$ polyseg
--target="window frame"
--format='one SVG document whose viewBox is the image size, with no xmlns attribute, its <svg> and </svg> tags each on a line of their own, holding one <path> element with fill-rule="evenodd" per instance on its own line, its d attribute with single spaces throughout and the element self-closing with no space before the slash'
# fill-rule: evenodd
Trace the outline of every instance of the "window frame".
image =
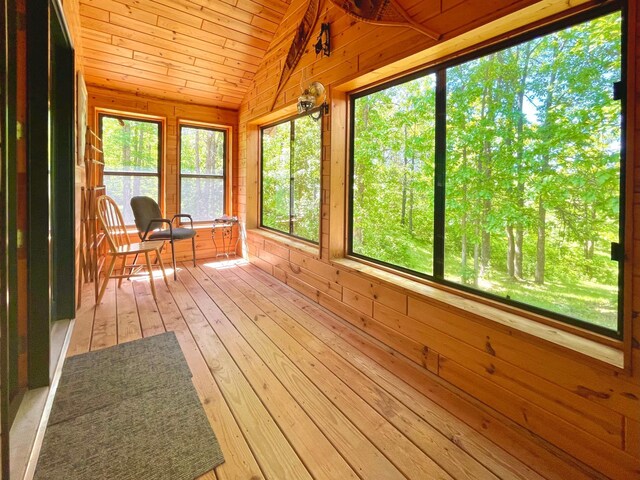
<svg viewBox="0 0 640 480">
<path fill-rule="evenodd" d="M 229 141 L 230 129 L 221 126 L 193 121 L 182 120 L 178 122 L 178 150 L 177 155 L 178 169 L 177 202 L 176 206 L 178 213 L 182 213 L 182 178 L 223 178 L 223 215 L 228 214 L 228 182 L 229 148 Z M 182 127 L 190 128 L 194 128 L 211 131 L 222 132 L 224 136 L 223 147 L 224 154 L 223 163 L 223 172 L 222 176 L 218 175 L 204 174 L 182 174 Z M 194 220 L 193 224 L 210 224 L 214 219 L 203 220 Z"/>
<path fill-rule="evenodd" d="M 138 172 L 134 173 L 128 172 L 112 172 L 108 170 L 106 162 L 104 162 L 103 177 L 107 175 L 124 176 L 157 177 L 158 181 L 158 201 L 161 211 L 164 211 L 164 178 L 163 157 L 165 138 L 165 122 L 163 118 L 151 116 L 147 116 L 129 112 L 125 112 L 103 109 L 96 109 L 99 137 L 103 140 L 103 118 L 107 117 L 117 119 L 139 121 L 143 122 L 154 123 L 158 125 L 158 154 L 157 173 L 143 172 Z M 126 224 L 127 228 L 136 224 Z"/>
<path fill-rule="evenodd" d="M 616 330 L 612 330 L 589 322 L 475 288 L 444 278 L 446 165 L 446 124 L 447 120 L 446 99 L 446 73 L 448 69 L 528 41 L 548 35 L 615 12 L 620 12 L 621 22 L 620 112 L 619 218 L 618 244 L 621 252 L 625 251 L 626 232 L 627 180 L 626 144 L 627 140 L 627 66 L 628 10 L 625 1 L 595 7 L 530 30 L 453 58 L 438 62 L 428 67 L 352 93 L 348 95 L 348 140 L 347 176 L 346 256 L 382 267 L 391 272 L 401 273 L 424 280 L 470 298 L 540 321 L 548 319 L 556 325 L 558 321 L 571 327 L 577 327 L 590 334 L 598 334 L 614 340 L 626 340 L 624 314 L 629 295 L 625 295 L 625 274 L 630 268 L 624 255 L 618 260 L 618 297 Z M 426 274 L 360 254 L 353 251 L 354 179 L 355 103 L 358 99 L 430 74 L 436 74 L 435 125 L 435 164 L 433 198 L 434 202 L 433 263 L 433 274 Z"/>
<path fill-rule="evenodd" d="M 264 176 L 263 172 L 264 164 L 264 151 L 263 147 L 264 133 L 266 129 L 287 123 L 293 124 L 298 119 L 309 116 L 315 121 L 320 123 L 320 142 L 319 163 L 320 169 L 319 184 L 320 192 L 322 192 L 322 171 L 323 149 L 322 149 L 324 134 L 323 122 L 324 114 L 322 107 L 318 107 L 309 111 L 279 120 L 275 122 L 259 126 L 259 145 L 260 153 L 259 176 L 260 195 L 259 196 L 259 227 L 266 230 L 318 246 L 320 245 L 322 222 L 322 194 L 318 203 L 318 241 L 311 240 L 294 234 L 293 231 L 294 222 L 292 219 L 293 203 L 291 173 L 290 177 L 289 225 L 289 232 L 287 232 L 264 225 L 263 219 L 264 207 L 263 209 L 264 191 Z M 317 120 L 310 115 L 320 112 L 320 116 Z M 293 141 L 290 144 L 290 152 L 295 152 L 293 145 Z M 293 163 L 290 158 L 290 173 Z"/>
</svg>

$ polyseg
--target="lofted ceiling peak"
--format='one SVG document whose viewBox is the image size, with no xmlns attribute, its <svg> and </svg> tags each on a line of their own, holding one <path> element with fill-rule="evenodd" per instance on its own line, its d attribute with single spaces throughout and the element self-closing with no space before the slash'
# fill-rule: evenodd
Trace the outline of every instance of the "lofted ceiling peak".
<svg viewBox="0 0 640 480">
<path fill-rule="evenodd" d="M 292 0 L 80 0 L 80 13 L 82 44 L 82 62 L 86 84 L 186 102 L 238 109 L 284 15 Z"/>
</svg>

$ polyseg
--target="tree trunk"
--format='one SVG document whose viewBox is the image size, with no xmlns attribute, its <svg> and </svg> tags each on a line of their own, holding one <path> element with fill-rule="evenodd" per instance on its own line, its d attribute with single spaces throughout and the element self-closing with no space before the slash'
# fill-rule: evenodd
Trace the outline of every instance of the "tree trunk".
<svg viewBox="0 0 640 480">
<path fill-rule="evenodd" d="M 131 127 L 129 122 L 125 121 L 123 126 L 122 161 L 125 168 L 130 168 L 131 156 Z M 125 211 L 127 207 L 128 201 L 132 196 L 131 191 L 131 177 L 126 176 L 122 176 L 123 184 L 123 197 L 125 204 Z"/>
<path fill-rule="evenodd" d="M 200 136 L 200 131 L 199 129 L 195 129 L 195 147 L 194 166 L 194 170 L 196 174 L 199 174 L 201 170 L 200 163 L 201 159 L 200 158 L 200 152 L 199 148 Z"/>
<path fill-rule="evenodd" d="M 481 272 L 484 277 L 487 274 L 489 269 L 491 253 L 491 236 L 490 232 L 483 228 L 482 236 L 481 265 Z M 483 203 L 484 207 L 483 212 L 483 218 L 487 219 L 487 212 L 490 212 L 491 203 L 490 200 L 485 200 Z"/>
<path fill-rule="evenodd" d="M 206 156 L 204 173 L 209 174 L 217 173 L 215 164 L 217 149 L 217 136 L 211 132 L 207 133 L 206 148 Z M 212 193 L 210 188 L 205 188 L 204 194 L 205 204 L 209 210 L 211 208 L 214 202 L 214 198 L 212 198 Z M 225 212 L 219 211 L 212 211 L 212 215 L 217 216 Z"/>
<path fill-rule="evenodd" d="M 370 105 L 369 101 L 366 96 L 365 98 L 364 96 L 363 107 L 363 112 L 362 116 L 363 128 L 365 131 L 368 127 L 369 113 L 370 109 Z"/>
<path fill-rule="evenodd" d="M 144 146 L 144 132 L 142 127 L 139 123 L 138 130 L 138 135 L 137 142 L 138 140 L 137 148 L 137 152 L 136 156 L 135 161 L 136 166 L 141 167 L 142 165 L 142 153 Z M 140 186 L 141 181 L 141 177 L 135 175 L 134 179 L 133 192 L 134 195 L 138 196 L 142 194 Z"/>
<path fill-rule="evenodd" d="M 522 174 L 524 159 L 524 121 L 525 117 L 524 108 L 524 99 L 529 68 L 529 64 L 533 49 L 529 42 L 524 45 L 525 50 L 524 54 L 525 58 L 519 83 L 519 87 L 517 97 L 518 119 L 517 124 L 517 168 L 516 201 L 520 214 L 524 215 L 524 206 L 525 184 Z M 518 279 L 523 279 L 523 239 L 524 235 L 523 231 L 522 222 L 517 222 L 515 231 L 514 254 L 514 269 L 513 276 Z"/>
<path fill-rule="evenodd" d="M 546 229 L 546 210 L 543 204 L 542 198 L 540 197 L 538 207 L 538 233 L 537 237 L 536 258 L 535 281 L 538 284 L 543 284 L 544 282 L 546 257 L 545 251 Z"/>
<path fill-rule="evenodd" d="M 405 225 L 406 214 L 407 192 L 408 175 L 407 174 L 408 157 L 407 146 L 407 127 L 408 126 L 404 125 L 404 140 L 403 163 L 403 174 L 402 195 L 401 218 L 401 225 Z"/>
<path fill-rule="evenodd" d="M 411 187 L 409 193 L 409 205 L 408 222 L 409 232 L 412 236 L 413 232 L 413 214 L 414 194 L 413 187 Z"/>
<path fill-rule="evenodd" d="M 217 136 L 211 133 L 209 133 L 207 137 L 206 146 L 206 157 L 205 168 L 204 170 L 206 174 L 213 174 L 217 173 L 215 164 L 217 149 Z"/>
<path fill-rule="evenodd" d="M 481 275 L 485 276 L 488 272 L 491 254 L 491 236 L 490 231 L 486 228 L 487 224 L 487 220 L 491 212 L 492 204 L 491 198 L 485 198 L 482 202 L 482 212 L 481 216 L 482 220 L 481 247 Z M 491 143 L 489 139 L 485 139 L 481 154 L 479 157 L 479 172 L 482 176 L 485 182 L 485 190 L 491 181 L 492 171 L 491 164 L 492 158 Z M 493 82 L 487 86 L 486 84 L 483 92 L 481 112 L 481 118 L 487 118 L 492 124 L 493 116 L 492 104 L 493 98 Z"/>
<path fill-rule="evenodd" d="M 463 197 L 462 202 L 463 208 L 461 224 L 462 231 L 461 246 L 461 279 L 463 284 L 467 284 L 469 280 L 467 265 L 468 246 L 467 243 L 467 204 L 468 198 L 467 187 L 467 183 L 464 181 L 462 188 Z M 467 164 L 467 150 L 465 145 L 462 154 L 462 170 L 466 172 Z"/>
<path fill-rule="evenodd" d="M 356 186 L 354 195 L 354 203 L 358 203 L 355 199 L 358 199 L 361 203 L 363 198 L 365 189 L 365 182 L 363 178 L 364 175 L 355 175 Z M 364 239 L 364 231 L 362 226 L 359 226 L 354 215 L 353 222 L 353 244 L 363 245 Z"/>
<path fill-rule="evenodd" d="M 415 163 L 415 155 L 411 155 L 411 162 L 410 169 L 411 175 L 409 180 L 410 184 L 409 189 L 410 189 L 409 204 L 409 233 L 413 235 L 413 224 L 414 202 L 414 184 L 413 179 L 414 181 Z"/>
<path fill-rule="evenodd" d="M 514 273 L 514 277 L 520 280 L 524 278 L 523 273 L 523 231 L 522 227 L 518 226 L 515 233 L 515 252 Z"/>
<path fill-rule="evenodd" d="M 362 108 L 362 131 L 367 131 L 369 124 L 369 113 L 371 108 L 370 103 L 370 97 L 363 97 Z M 362 245 L 364 240 L 364 232 L 362 227 L 357 226 L 354 221 L 353 232 L 353 243 L 356 244 Z M 363 175 L 358 175 L 357 178 L 356 194 L 354 196 L 357 198 L 362 199 L 364 194 L 365 186 L 363 178 Z"/>
<path fill-rule="evenodd" d="M 199 144 L 200 146 L 200 130 L 196 128 L 195 131 L 195 150 L 194 169 L 196 174 L 199 174 L 201 172 L 200 161 L 201 163 Z M 200 177 L 196 177 L 195 191 L 191 193 L 195 196 L 193 199 L 195 204 L 199 204 L 199 200 L 202 194 L 201 189 L 201 181 Z"/>
<path fill-rule="evenodd" d="M 464 214 L 462 221 L 462 227 L 461 250 L 461 280 L 463 284 L 468 284 L 467 259 L 468 253 L 466 227 L 466 214 Z"/>
<path fill-rule="evenodd" d="M 589 239 L 584 242 L 584 253 L 585 259 L 589 260 L 593 259 L 594 249 L 594 241 L 591 239 Z"/>
<path fill-rule="evenodd" d="M 485 198 L 482 202 L 482 223 L 481 246 L 481 275 L 484 276 L 488 273 L 491 257 L 491 234 L 487 227 L 488 219 L 491 213 L 492 206 L 492 202 L 491 198 Z M 489 142 L 485 140 L 485 159 L 483 171 L 484 178 L 487 180 L 491 179 L 492 174 L 491 161 L 491 152 Z"/>
<path fill-rule="evenodd" d="M 475 242 L 474 245 L 474 266 L 473 283 L 474 287 L 478 288 L 478 282 L 479 260 L 479 246 L 477 242 Z"/>
<path fill-rule="evenodd" d="M 514 231 L 513 227 L 510 225 L 506 227 L 507 241 L 507 275 L 511 278 L 515 278 L 515 240 Z"/>
<path fill-rule="evenodd" d="M 481 263 L 481 245 L 478 240 L 481 235 L 482 228 L 480 224 L 480 220 L 474 220 L 474 237 L 475 237 L 473 249 L 473 282 L 473 286 L 477 288 L 479 282 Z"/>
<path fill-rule="evenodd" d="M 544 284 L 546 257 L 545 247 L 546 233 L 546 208 L 544 205 L 544 200 L 545 196 L 544 192 L 540 192 L 538 199 L 538 224 L 536 254 L 535 282 L 539 284 Z M 543 132 L 547 133 L 547 130 L 550 125 L 549 115 L 553 104 L 553 92 L 555 85 L 555 81 L 557 74 L 555 69 L 551 71 L 547 88 L 547 94 L 544 105 L 544 117 Z M 544 179 L 548 172 L 550 160 L 548 154 L 544 154 L 541 167 L 541 178 Z M 544 138 L 544 142 L 548 142 L 552 139 Z"/>
<path fill-rule="evenodd" d="M 584 254 L 585 252 L 585 259 L 589 260 L 593 260 L 595 240 L 594 238 L 590 238 L 585 241 Z M 592 207 L 590 213 L 591 214 L 587 213 L 586 217 L 590 217 L 590 221 L 592 225 L 595 225 L 596 217 L 596 209 Z"/>
</svg>

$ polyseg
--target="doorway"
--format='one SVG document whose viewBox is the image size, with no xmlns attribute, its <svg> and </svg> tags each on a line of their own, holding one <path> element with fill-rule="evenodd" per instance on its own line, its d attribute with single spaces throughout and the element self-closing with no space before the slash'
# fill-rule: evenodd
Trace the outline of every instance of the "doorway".
<svg viewBox="0 0 640 480">
<path fill-rule="evenodd" d="M 2 215 L 0 221 L 0 257 L 3 263 L 0 273 L 0 288 L 2 292 L 0 344 L 2 352 L 0 361 L 1 419 L 0 449 L 3 478 L 9 478 L 9 431 L 20 427 L 14 419 L 25 391 L 48 386 L 50 381 L 50 335 L 52 322 L 62 318 L 71 319 L 75 316 L 75 224 L 74 215 L 75 167 L 74 50 L 59 0 L 2 0 L 1 20 L 3 31 L 0 84 L 2 115 L 0 139 L 0 204 Z"/>
<path fill-rule="evenodd" d="M 28 233 L 28 284 L 30 293 L 28 303 L 28 365 L 29 389 L 49 385 L 50 330 L 52 321 L 75 317 L 75 229 L 74 208 L 75 170 L 74 127 L 75 123 L 74 94 L 75 67 L 73 45 L 59 2 L 52 0 L 30 1 L 27 13 L 28 105 Z"/>
</svg>

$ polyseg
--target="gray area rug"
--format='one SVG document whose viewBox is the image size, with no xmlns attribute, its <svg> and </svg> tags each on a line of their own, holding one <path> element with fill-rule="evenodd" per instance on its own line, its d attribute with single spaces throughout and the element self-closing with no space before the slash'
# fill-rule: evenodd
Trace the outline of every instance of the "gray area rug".
<svg viewBox="0 0 640 480">
<path fill-rule="evenodd" d="M 185 360 L 174 333 L 170 332 L 135 341 L 121 344 L 114 347 L 71 357 L 66 359 L 49 420 L 49 426 L 76 417 L 158 388 L 164 387 L 191 377 L 191 373 Z"/>
<path fill-rule="evenodd" d="M 164 334 L 69 358 L 65 362 L 43 443 L 35 476 L 36 480 L 124 479 L 191 480 L 211 470 L 224 461 L 217 441 L 191 381 L 191 375 L 175 335 L 171 332 Z"/>
</svg>

